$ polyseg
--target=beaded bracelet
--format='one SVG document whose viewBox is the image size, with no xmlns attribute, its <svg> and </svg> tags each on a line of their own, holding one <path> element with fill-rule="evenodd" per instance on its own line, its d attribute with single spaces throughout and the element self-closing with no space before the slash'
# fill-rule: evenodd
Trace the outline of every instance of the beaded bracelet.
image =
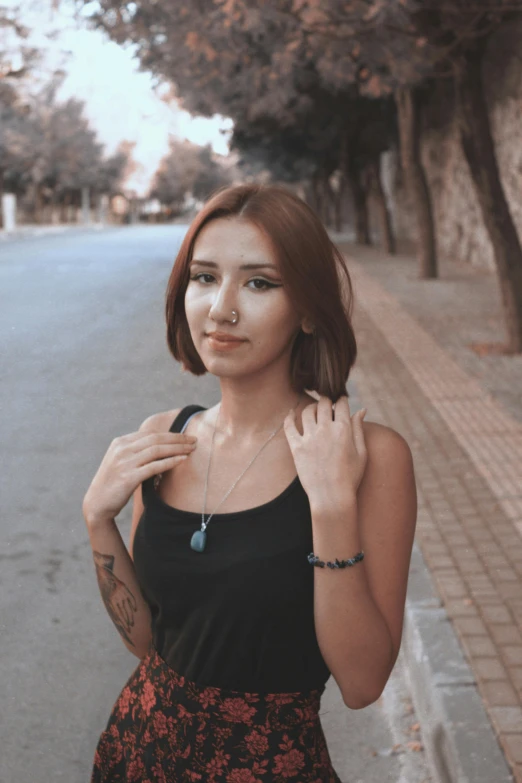
<svg viewBox="0 0 522 783">
<path fill-rule="evenodd" d="M 311 565 L 323 568 L 326 566 L 331 569 L 338 568 L 344 568 L 352 566 L 364 559 L 364 553 L 362 550 L 352 558 L 340 561 L 336 558 L 335 562 L 328 561 L 325 565 L 325 562 L 320 560 L 319 557 L 311 553 L 308 556 L 308 561 Z"/>
</svg>

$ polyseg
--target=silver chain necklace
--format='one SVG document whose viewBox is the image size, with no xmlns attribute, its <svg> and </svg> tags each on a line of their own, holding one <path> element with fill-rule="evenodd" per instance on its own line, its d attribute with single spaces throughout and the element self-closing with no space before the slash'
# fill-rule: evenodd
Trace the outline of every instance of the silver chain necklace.
<svg viewBox="0 0 522 783">
<path fill-rule="evenodd" d="M 258 451 L 241 474 L 205 522 L 204 515 L 206 505 L 208 481 L 210 466 L 215 434 L 221 406 L 220 404 L 214 428 L 209 456 L 205 485 L 204 500 L 202 515 L 202 522 L 200 530 L 195 531 L 191 539 L 190 545 L 193 550 L 199 552 L 203 552 L 205 548 L 207 536 L 206 530 L 211 518 L 219 507 L 228 496 L 259 454 L 279 431 L 284 424 L 284 420 L 278 428 L 272 432 L 268 439 Z M 295 411 L 301 401 L 300 399 L 293 409 Z"/>
</svg>

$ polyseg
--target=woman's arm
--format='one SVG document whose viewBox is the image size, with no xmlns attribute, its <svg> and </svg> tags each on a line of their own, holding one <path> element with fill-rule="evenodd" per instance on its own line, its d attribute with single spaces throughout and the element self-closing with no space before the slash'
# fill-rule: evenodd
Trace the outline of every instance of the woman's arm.
<svg viewBox="0 0 522 783">
<path fill-rule="evenodd" d="M 365 426 L 368 460 L 363 478 L 355 496 L 351 494 L 340 503 L 341 493 L 334 504 L 311 505 L 313 528 L 314 552 L 325 561 L 352 557 L 362 549 L 366 558 L 354 566 L 342 570 L 314 567 L 314 609 L 317 639 L 323 656 L 342 693 L 345 704 L 352 709 L 362 708 L 377 700 L 382 692 L 394 666 L 400 647 L 409 567 L 417 514 L 417 499 L 412 455 L 407 442 L 392 429 L 368 422 Z"/>
<path fill-rule="evenodd" d="M 104 604 L 127 649 L 141 659 L 147 654 L 152 638 L 150 609 L 142 594 L 137 578 L 132 557 L 134 538 L 138 523 L 143 513 L 142 485 L 139 483 L 133 493 L 133 506 L 129 550 L 125 545 L 114 518 L 109 515 L 96 518 L 90 515 L 88 503 L 83 512 L 92 549 L 98 584 Z M 138 432 L 147 435 L 165 432 L 180 409 L 156 414 L 147 418 L 140 426 Z M 187 436 L 176 434 L 169 434 L 169 438 L 179 441 L 187 441 Z M 166 461 L 166 466 L 170 466 L 175 460 Z M 181 447 L 176 451 L 184 451 Z"/>
<path fill-rule="evenodd" d="M 95 520 L 85 519 L 92 549 L 98 584 L 104 604 L 127 649 L 141 659 L 147 654 L 152 637 L 151 630 L 151 611 L 141 592 L 132 560 L 114 519 Z"/>
</svg>

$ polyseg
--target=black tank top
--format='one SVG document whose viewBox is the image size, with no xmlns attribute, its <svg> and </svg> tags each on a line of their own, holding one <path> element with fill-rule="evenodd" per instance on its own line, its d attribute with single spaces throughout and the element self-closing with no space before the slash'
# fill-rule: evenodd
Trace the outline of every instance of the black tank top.
<svg viewBox="0 0 522 783">
<path fill-rule="evenodd" d="M 134 565 L 142 592 L 151 610 L 153 643 L 160 656 L 178 673 L 204 686 L 216 686 L 227 690 L 262 693 L 290 692 L 323 689 L 330 674 L 317 643 L 314 620 L 314 569 L 306 560 L 313 548 L 311 513 L 307 495 L 298 477 L 278 496 L 265 504 L 243 511 L 214 514 L 207 529 L 207 541 L 204 553 L 193 551 L 190 546 L 191 535 L 201 527 L 201 513 L 176 509 L 163 501 L 155 490 L 153 477 L 142 483 L 144 510 L 138 524 L 133 544 Z M 206 408 L 190 404 L 181 410 L 170 428 L 171 432 L 182 432 L 190 417 Z"/>
</svg>

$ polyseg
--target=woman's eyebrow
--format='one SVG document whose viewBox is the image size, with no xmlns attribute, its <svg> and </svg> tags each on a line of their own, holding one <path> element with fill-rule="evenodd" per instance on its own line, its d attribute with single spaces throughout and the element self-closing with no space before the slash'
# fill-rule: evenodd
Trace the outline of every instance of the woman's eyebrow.
<svg viewBox="0 0 522 783">
<path fill-rule="evenodd" d="M 275 265 L 267 263 L 251 263 L 249 264 L 244 264 L 239 267 L 240 270 L 244 270 L 264 268 L 269 268 L 278 271 L 277 267 Z M 212 268 L 218 268 L 219 265 L 215 262 L 193 259 L 191 263 L 194 264 L 198 264 Z"/>
</svg>

